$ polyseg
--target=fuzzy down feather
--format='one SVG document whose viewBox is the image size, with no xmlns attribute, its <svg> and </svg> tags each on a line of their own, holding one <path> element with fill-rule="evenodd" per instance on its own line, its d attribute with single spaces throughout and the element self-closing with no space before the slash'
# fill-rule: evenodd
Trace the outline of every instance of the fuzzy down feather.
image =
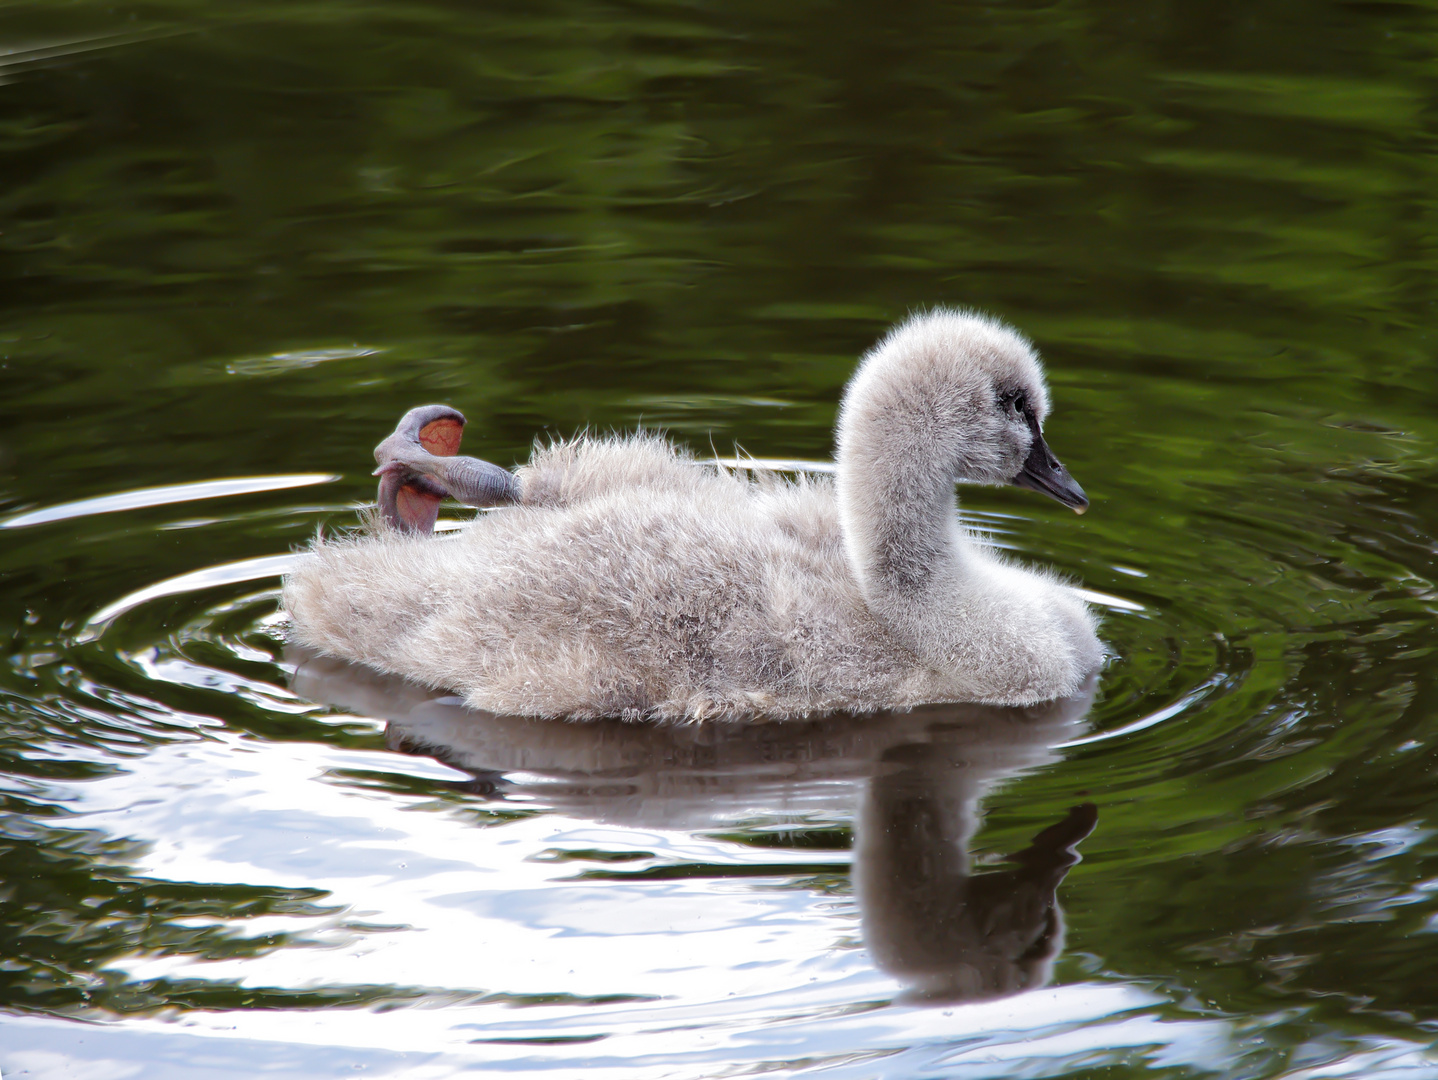
<svg viewBox="0 0 1438 1080">
<path fill-rule="evenodd" d="M 540 447 L 517 473 L 519 503 L 481 514 L 457 535 L 416 537 L 376 525 L 368 534 L 320 541 L 285 581 L 283 598 L 295 643 L 462 695 L 470 706 L 490 712 L 544 717 L 690 720 L 787 718 L 834 711 L 870 711 L 957 700 L 1022 706 L 1073 694 L 1103 660 L 1092 614 L 1074 590 L 1051 574 L 1011 565 L 960 526 L 955 510 L 954 477 L 1005 484 L 1027 459 L 1049 405 L 1041 365 L 1028 340 L 1001 323 L 970 312 L 941 309 L 910 318 L 871 349 L 847 389 L 838 430 L 838 479 L 750 474 L 697 463 L 660 436 L 584 437 Z"/>
<path fill-rule="evenodd" d="M 761 474 L 755 479 L 697 463 L 654 435 L 582 439 L 539 449 L 520 473 L 524 503 L 480 515 L 461 532 L 434 538 L 389 532 L 316 541 L 312 554 L 284 583 L 284 605 L 292 617 L 291 637 L 300 644 L 423 683 L 461 692 L 469 706 L 497 713 L 579 719 L 620 716 L 631 719 L 784 718 L 834 711 L 867 711 L 944 700 L 975 700 L 974 688 L 923 663 L 872 616 L 845 557 L 833 485 L 827 476 L 785 480 Z M 1069 686 L 1039 687 L 1033 701 L 1054 697 Z"/>
</svg>

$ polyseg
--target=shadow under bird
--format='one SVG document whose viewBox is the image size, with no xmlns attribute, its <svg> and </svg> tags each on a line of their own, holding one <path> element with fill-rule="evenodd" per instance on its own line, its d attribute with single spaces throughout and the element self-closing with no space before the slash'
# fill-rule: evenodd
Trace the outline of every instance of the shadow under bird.
<svg viewBox="0 0 1438 1080">
<path fill-rule="evenodd" d="M 954 480 L 1021 485 L 1083 512 L 1088 500 L 1042 438 L 1050 403 L 1040 362 L 1030 342 L 1004 323 L 970 312 L 937 308 L 896 326 L 866 354 L 845 392 L 836 431 L 837 474 L 788 478 L 701 464 L 656 433 L 576 438 L 538 447 L 515 472 L 458 454 L 464 418 L 446 405 L 413 409 L 377 450 L 380 513 L 368 534 L 321 540 L 284 582 L 293 642 L 462 695 L 469 706 L 494 713 L 578 719 L 782 719 L 836 711 L 868 712 L 943 701 L 1025 705 L 1072 695 L 1103 660 L 1094 617 L 1074 588 L 1047 571 L 1017 566 L 966 531 L 956 515 Z M 452 536 L 431 536 L 440 502 L 447 497 L 479 507 L 499 507 Z"/>
</svg>

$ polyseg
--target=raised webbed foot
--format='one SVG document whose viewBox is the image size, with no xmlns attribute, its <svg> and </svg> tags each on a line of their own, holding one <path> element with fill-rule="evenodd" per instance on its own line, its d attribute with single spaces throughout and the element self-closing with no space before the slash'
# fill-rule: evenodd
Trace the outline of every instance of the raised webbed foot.
<svg viewBox="0 0 1438 1080">
<path fill-rule="evenodd" d="M 405 532 L 428 534 L 433 530 L 440 502 L 447 497 L 478 508 L 516 502 L 519 497 L 518 479 L 507 470 L 483 460 L 458 455 L 465 419 L 459 411 L 441 404 L 415 407 L 404 415 L 393 433 L 376 447 L 379 507 L 386 523 Z"/>
</svg>

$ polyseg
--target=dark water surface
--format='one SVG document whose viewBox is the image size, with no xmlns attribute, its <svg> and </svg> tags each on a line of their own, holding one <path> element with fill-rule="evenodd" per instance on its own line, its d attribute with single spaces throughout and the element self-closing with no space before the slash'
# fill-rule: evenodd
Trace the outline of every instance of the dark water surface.
<svg viewBox="0 0 1438 1080">
<path fill-rule="evenodd" d="M 13 2 L 0 7 L 0 476 L 0 1072 L 29 1078 L 444 1077 L 470 1070 L 559 1077 L 1438 1077 L 1438 812 L 1435 808 L 1438 369 L 1432 354 L 1438 256 L 1438 3 L 1006 4 L 166 2 L 133 5 Z M 853 359 L 896 318 L 935 301 L 976 306 L 1015 321 L 1048 357 L 1056 406 L 1047 435 L 1094 501 L 1082 520 L 1029 492 L 963 489 L 966 514 L 1021 557 L 1058 566 L 1100 597 L 1114 659 L 1087 701 L 1012 713 L 963 707 L 752 728 L 578 726 L 466 716 L 447 701 L 283 650 L 277 575 L 290 552 L 373 496 L 370 449 L 410 404 L 447 400 L 470 416 L 465 450 L 510 465 L 538 434 L 655 423 L 700 451 L 821 460 Z"/>
</svg>

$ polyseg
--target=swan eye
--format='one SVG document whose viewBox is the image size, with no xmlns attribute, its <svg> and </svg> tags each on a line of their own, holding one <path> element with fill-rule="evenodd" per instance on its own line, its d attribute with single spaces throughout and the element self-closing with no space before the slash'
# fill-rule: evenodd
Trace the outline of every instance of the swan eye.
<svg viewBox="0 0 1438 1080">
<path fill-rule="evenodd" d="M 1001 399 L 1003 404 L 1014 411 L 1017 415 L 1023 415 L 1027 409 L 1027 401 L 1026 396 L 1023 391 L 1012 391 Z"/>
</svg>

